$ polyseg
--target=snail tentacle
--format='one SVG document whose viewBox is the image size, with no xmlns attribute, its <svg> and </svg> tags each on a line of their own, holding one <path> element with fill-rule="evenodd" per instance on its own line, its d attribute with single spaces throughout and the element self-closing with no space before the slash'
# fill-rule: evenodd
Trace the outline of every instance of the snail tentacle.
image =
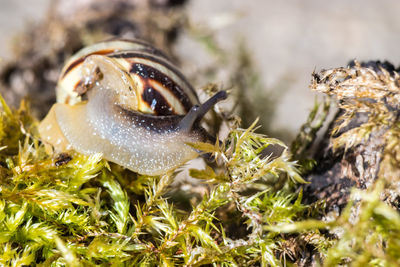
<svg viewBox="0 0 400 267">
<path fill-rule="evenodd" d="M 227 97 L 226 91 L 219 91 L 204 103 L 201 105 L 194 105 L 191 109 L 180 122 L 178 126 L 178 128 L 184 130 L 182 131 L 190 132 L 193 128 L 194 124 L 201 120 L 210 109 L 212 109 L 215 104 L 221 101 L 226 99 Z"/>
</svg>

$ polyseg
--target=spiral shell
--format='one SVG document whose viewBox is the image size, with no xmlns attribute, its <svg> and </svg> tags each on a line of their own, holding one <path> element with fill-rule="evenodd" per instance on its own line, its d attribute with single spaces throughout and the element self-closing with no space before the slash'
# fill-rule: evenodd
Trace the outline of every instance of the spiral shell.
<svg viewBox="0 0 400 267">
<path fill-rule="evenodd" d="M 185 143 L 207 141 L 207 132 L 199 126 L 199 121 L 212 106 L 219 101 L 226 98 L 226 94 L 222 91 L 199 107 L 196 93 L 184 77 L 160 51 L 140 41 L 114 40 L 93 45 L 81 50 L 68 61 L 62 71 L 57 87 L 57 101 L 39 127 L 39 131 L 44 141 L 54 146 L 56 150 L 62 151 L 73 149 L 84 154 L 102 153 L 104 158 L 141 174 L 158 175 L 176 168 L 199 154 Z"/>
<path fill-rule="evenodd" d="M 63 69 L 56 90 L 57 102 L 69 104 L 73 105 L 81 101 L 81 94 L 85 91 L 82 87 L 89 82 L 87 77 L 88 71 L 83 68 L 86 59 L 94 55 L 106 57 L 121 70 L 121 77 L 132 92 L 128 92 L 130 96 L 129 103 L 135 110 L 145 113 L 160 115 L 171 115 L 175 114 L 180 115 L 186 114 L 192 106 L 199 103 L 197 96 L 194 90 L 181 73 L 169 61 L 163 53 L 150 45 L 138 40 L 113 40 L 92 45 L 81 50 L 68 60 Z M 132 99 L 135 95 L 136 99 Z"/>
</svg>

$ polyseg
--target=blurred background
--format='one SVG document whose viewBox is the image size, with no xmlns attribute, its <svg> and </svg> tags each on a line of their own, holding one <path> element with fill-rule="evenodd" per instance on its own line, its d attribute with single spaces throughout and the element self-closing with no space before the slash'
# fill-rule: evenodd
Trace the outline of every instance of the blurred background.
<svg viewBox="0 0 400 267">
<path fill-rule="evenodd" d="M 196 88 L 205 86 L 207 82 L 213 82 L 223 87 L 228 88 L 235 86 L 232 71 L 240 72 L 242 67 L 245 75 L 255 74 L 255 83 L 247 83 L 249 92 L 245 91 L 241 96 L 247 98 L 247 108 L 255 111 L 261 119 L 262 129 L 266 133 L 289 142 L 295 135 L 315 102 L 316 94 L 308 89 L 311 73 L 315 70 L 344 66 L 352 59 L 362 60 L 388 60 L 397 66 L 400 60 L 399 46 L 400 42 L 400 2 L 393 0 L 349 0 L 323 1 L 318 0 L 298 1 L 294 0 L 286 1 L 260 0 L 245 1 L 241 0 L 189 0 L 187 1 L 169 1 L 172 6 L 180 6 L 179 14 L 184 14 L 186 26 L 181 29 L 172 48 L 184 73 L 192 80 Z M 0 65 L 13 59 L 13 44 L 19 41 L 16 36 L 29 26 L 41 23 L 47 16 L 51 0 L 0 0 Z M 72 11 L 90 0 L 81 1 L 62 1 L 58 11 L 68 17 L 66 9 Z M 251 61 L 251 71 L 246 70 L 246 64 L 242 65 L 233 59 L 244 54 Z M 119 2 L 132 2 L 140 8 L 149 8 L 143 3 L 148 1 L 133 0 Z M 206 74 L 201 79 L 195 75 L 199 73 Z M 160 6 L 166 0 L 155 1 Z"/>
</svg>

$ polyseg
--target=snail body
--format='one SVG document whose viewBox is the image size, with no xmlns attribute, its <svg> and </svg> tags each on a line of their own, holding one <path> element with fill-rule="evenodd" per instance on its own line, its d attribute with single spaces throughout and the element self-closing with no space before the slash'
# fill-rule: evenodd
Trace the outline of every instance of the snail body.
<svg viewBox="0 0 400 267">
<path fill-rule="evenodd" d="M 213 105 L 227 96 L 222 90 L 200 106 L 196 93 L 180 72 L 176 69 L 160 51 L 146 44 L 136 41 L 117 40 L 93 45 L 80 51 L 68 61 L 62 72 L 57 88 L 57 100 L 38 128 L 43 140 L 61 151 L 72 149 L 84 154 L 102 153 L 104 158 L 141 174 L 158 175 L 174 169 L 189 160 L 197 157 L 198 153 L 185 143 L 202 142 L 207 141 L 209 135 L 199 124 L 200 120 Z"/>
</svg>

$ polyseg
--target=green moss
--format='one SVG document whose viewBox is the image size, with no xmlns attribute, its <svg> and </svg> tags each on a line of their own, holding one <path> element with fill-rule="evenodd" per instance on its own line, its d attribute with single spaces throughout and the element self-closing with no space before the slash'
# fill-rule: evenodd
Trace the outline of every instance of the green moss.
<svg viewBox="0 0 400 267">
<path fill-rule="evenodd" d="M 306 220 L 288 224 L 287 223 L 273 226 L 267 226 L 266 229 L 277 233 L 312 233 L 315 235 L 313 243 L 317 244 L 317 248 L 324 256 L 324 266 L 337 266 L 343 264 L 347 264 L 351 266 L 398 266 L 400 263 L 400 214 L 386 203 L 379 199 L 384 189 L 384 182 L 378 181 L 375 185 L 366 191 L 358 190 L 353 190 L 350 201 L 341 215 L 328 221 L 310 220 Z M 317 229 L 327 229 L 336 234 L 330 238 L 323 237 Z"/>
<path fill-rule="evenodd" d="M 100 155 L 85 156 L 77 153 L 66 156 L 54 154 L 40 142 L 36 129 L 36 121 L 29 116 L 29 111 L 23 104 L 19 110 L 12 110 L 2 101 L 0 134 L 2 147 L 0 154 L 0 265 L 10 266 L 42 264 L 46 266 L 160 266 L 198 266 L 209 264 L 216 266 L 282 266 L 286 264 L 297 264 L 310 260 L 311 254 L 325 260 L 326 267 L 348 262 L 358 265 L 369 263 L 383 266 L 398 263 L 400 217 L 396 211 L 379 200 L 379 193 L 383 186 L 381 182 L 368 192 L 353 192 L 355 202 L 349 203 L 348 210 L 335 220 L 328 222 L 311 219 L 320 208 L 302 204 L 302 193 L 295 184 L 303 181 L 285 145 L 281 141 L 254 133 L 255 123 L 248 129 L 234 129 L 222 144 L 191 144 L 213 154 L 218 164 L 190 171 L 192 176 L 199 179 L 198 187 L 203 187 L 203 194 L 183 190 L 173 183 L 175 174 L 170 172 L 158 177 L 141 176 L 123 169 L 102 159 Z M 285 148 L 282 154 L 272 158 L 262 153 L 271 145 L 278 145 Z M 355 206 L 359 208 L 360 219 L 353 222 L 349 211 Z M 340 229 L 340 238 L 331 234 L 322 234 L 321 229 L 331 230 Z"/>
<path fill-rule="evenodd" d="M 304 208 L 290 189 L 293 184 L 289 178 L 302 182 L 287 151 L 273 160 L 261 156 L 261 152 L 271 144 L 283 145 L 280 141 L 255 134 L 252 129 L 232 131 L 227 141 L 221 145 L 192 144 L 213 153 L 220 165 L 218 170 L 207 166 L 206 170 L 191 170 L 192 175 L 205 181 L 205 194 L 194 201 L 187 197 L 179 201 L 191 203 L 192 208 L 185 210 L 175 208 L 183 204 L 165 196 L 177 187 L 171 185 L 176 174 L 168 173 L 160 177 L 148 177 L 135 174 L 102 160 L 101 155 L 84 156 L 80 154 L 56 155 L 41 143 L 36 130 L 36 121 L 29 116 L 29 112 L 24 105 L 17 111 L 12 110 L 2 101 L 0 137 L 3 148 L 0 152 L 1 179 L 0 196 L 0 252 L 2 265 L 31 265 L 35 263 L 58 266 L 103 265 L 171 265 L 183 264 L 195 266 L 205 264 L 242 265 L 247 262 L 279 265 L 279 259 L 275 256 L 281 240 L 264 231 L 262 226 L 278 222 L 292 221 Z M 234 222 L 248 234 L 235 239 L 229 228 Z M 233 221 L 222 214 L 220 207 L 229 207 L 238 222 Z M 279 193 L 269 183 L 279 181 L 285 189 Z M 183 192 L 183 196 L 189 196 L 191 192 Z"/>
</svg>

